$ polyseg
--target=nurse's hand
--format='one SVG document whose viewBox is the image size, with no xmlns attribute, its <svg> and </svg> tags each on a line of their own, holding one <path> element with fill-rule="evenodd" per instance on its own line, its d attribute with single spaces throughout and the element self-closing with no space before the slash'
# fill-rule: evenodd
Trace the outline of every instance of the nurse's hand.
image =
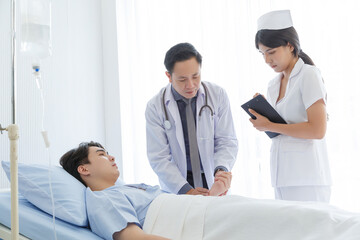
<svg viewBox="0 0 360 240">
<path fill-rule="evenodd" d="M 189 190 L 186 194 L 193 195 L 198 195 L 209 196 L 209 190 L 205 188 L 197 187 L 197 188 Z"/>
<path fill-rule="evenodd" d="M 257 118 L 255 119 L 250 118 L 249 120 L 257 130 L 262 131 L 269 131 L 269 126 L 270 128 L 271 123 L 267 118 L 259 114 L 255 111 L 251 109 L 249 109 L 249 112 Z"/>
<path fill-rule="evenodd" d="M 252 97 L 254 98 L 258 96 L 259 95 L 261 95 L 266 99 L 263 94 L 257 93 Z"/>
</svg>

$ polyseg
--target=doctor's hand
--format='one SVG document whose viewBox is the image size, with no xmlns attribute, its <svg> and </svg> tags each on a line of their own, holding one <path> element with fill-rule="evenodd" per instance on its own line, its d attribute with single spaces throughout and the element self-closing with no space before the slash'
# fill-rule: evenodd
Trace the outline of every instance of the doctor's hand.
<svg viewBox="0 0 360 240">
<path fill-rule="evenodd" d="M 231 172 L 219 171 L 215 174 L 215 181 L 210 190 L 210 196 L 221 196 L 226 195 L 227 192 L 231 185 L 232 176 Z"/>
<path fill-rule="evenodd" d="M 191 195 L 198 195 L 209 196 L 209 190 L 205 188 L 197 187 L 197 188 L 189 190 L 186 194 Z"/>
<path fill-rule="evenodd" d="M 250 118 L 249 120 L 257 130 L 262 131 L 268 131 L 270 126 L 272 122 L 268 120 L 269 119 L 259 114 L 255 111 L 251 109 L 249 109 L 249 112 L 257 118 L 255 119 Z"/>
</svg>

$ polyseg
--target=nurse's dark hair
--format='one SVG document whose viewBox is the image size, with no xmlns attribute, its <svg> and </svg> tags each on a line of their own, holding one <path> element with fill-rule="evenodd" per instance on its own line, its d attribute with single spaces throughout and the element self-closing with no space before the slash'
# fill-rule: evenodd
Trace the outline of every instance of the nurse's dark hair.
<svg viewBox="0 0 360 240">
<path fill-rule="evenodd" d="M 96 142 L 91 141 L 89 142 L 84 142 L 80 143 L 78 147 L 71 150 L 67 152 L 61 157 L 59 161 L 61 166 L 70 174 L 86 186 L 86 184 L 81 177 L 77 169 L 81 165 L 85 164 L 90 163 L 88 157 L 89 151 L 89 147 L 95 146 L 96 147 L 104 148 L 101 144 Z"/>
<path fill-rule="evenodd" d="M 180 43 L 170 48 L 165 55 L 164 64 L 167 70 L 170 74 L 172 74 L 175 63 L 178 62 L 185 61 L 195 57 L 197 61 L 200 65 L 201 67 L 202 62 L 202 58 L 201 54 L 197 51 L 193 45 L 189 43 Z"/>
<path fill-rule="evenodd" d="M 305 63 L 311 65 L 315 65 L 311 58 L 301 50 L 299 38 L 297 33 L 294 27 L 290 27 L 288 28 L 277 30 L 268 30 L 264 29 L 258 31 L 255 37 L 255 45 L 258 50 L 259 48 L 259 44 L 261 44 L 267 47 L 272 48 L 276 48 L 282 46 L 286 46 L 288 43 L 294 47 L 293 55 L 296 57 L 300 57 L 304 62 Z"/>
<path fill-rule="evenodd" d="M 265 29 L 258 31 L 255 37 L 255 45 L 258 50 L 260 43 L 265 46 L 271 48 L 276 48 L 282 46 L 286 46 L 289 42 L 294 48 L 293 55 L 300 58 L 307 64 L 316 66 L 315 65 L 311 58 L 301 50 L 299 38 L 297 33 L 294 27 L 278 30 L 267 30 Z M 329 116 L 327 112 L 327 120 L 329 120 Z M 327 99 L 327 96 L 324 98 Z"/>
</svg>

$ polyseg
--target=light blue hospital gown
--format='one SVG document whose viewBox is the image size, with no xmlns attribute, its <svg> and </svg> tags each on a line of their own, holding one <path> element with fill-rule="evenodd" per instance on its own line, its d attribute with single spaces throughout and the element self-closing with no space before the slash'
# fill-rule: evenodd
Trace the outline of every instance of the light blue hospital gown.
<svg viewBox="0 0 360 240">
<path fill-rule="evenodd" d="M 134 223 L 142 228 L 147 211 L 151 203 L 156 197 L 165 191 L 160 190 L 159 186 L 151 186 L 144 184 L 137 184 L 125 185 L 118 184 L 101 191 L 93 191 L 88 187 L 86 191 L 86 198 L 87 212 L 91 229 L 95 233 L 101 237 L 107 239 L 113 239 L 112 236 L 114 232 L 118 232 L 127 227 L 127 223 Z"/>
</svg>

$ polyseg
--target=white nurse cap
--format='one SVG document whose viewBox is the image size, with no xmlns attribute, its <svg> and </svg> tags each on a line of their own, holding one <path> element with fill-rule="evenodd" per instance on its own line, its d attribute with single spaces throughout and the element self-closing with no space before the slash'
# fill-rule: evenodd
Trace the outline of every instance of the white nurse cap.
<svg viewBox="0 0 360 240">
<path fill-rule="evenodd" d="M 268 30 L 278 30 L 288 28 L 293 26 L 290 10 L 278 10 L 280 11 L 275 11 L 269 12 L 263 15 L 258 19 L 257 24 L 258 26 L 257 31 L 265 29 Z"/>
</svg>

